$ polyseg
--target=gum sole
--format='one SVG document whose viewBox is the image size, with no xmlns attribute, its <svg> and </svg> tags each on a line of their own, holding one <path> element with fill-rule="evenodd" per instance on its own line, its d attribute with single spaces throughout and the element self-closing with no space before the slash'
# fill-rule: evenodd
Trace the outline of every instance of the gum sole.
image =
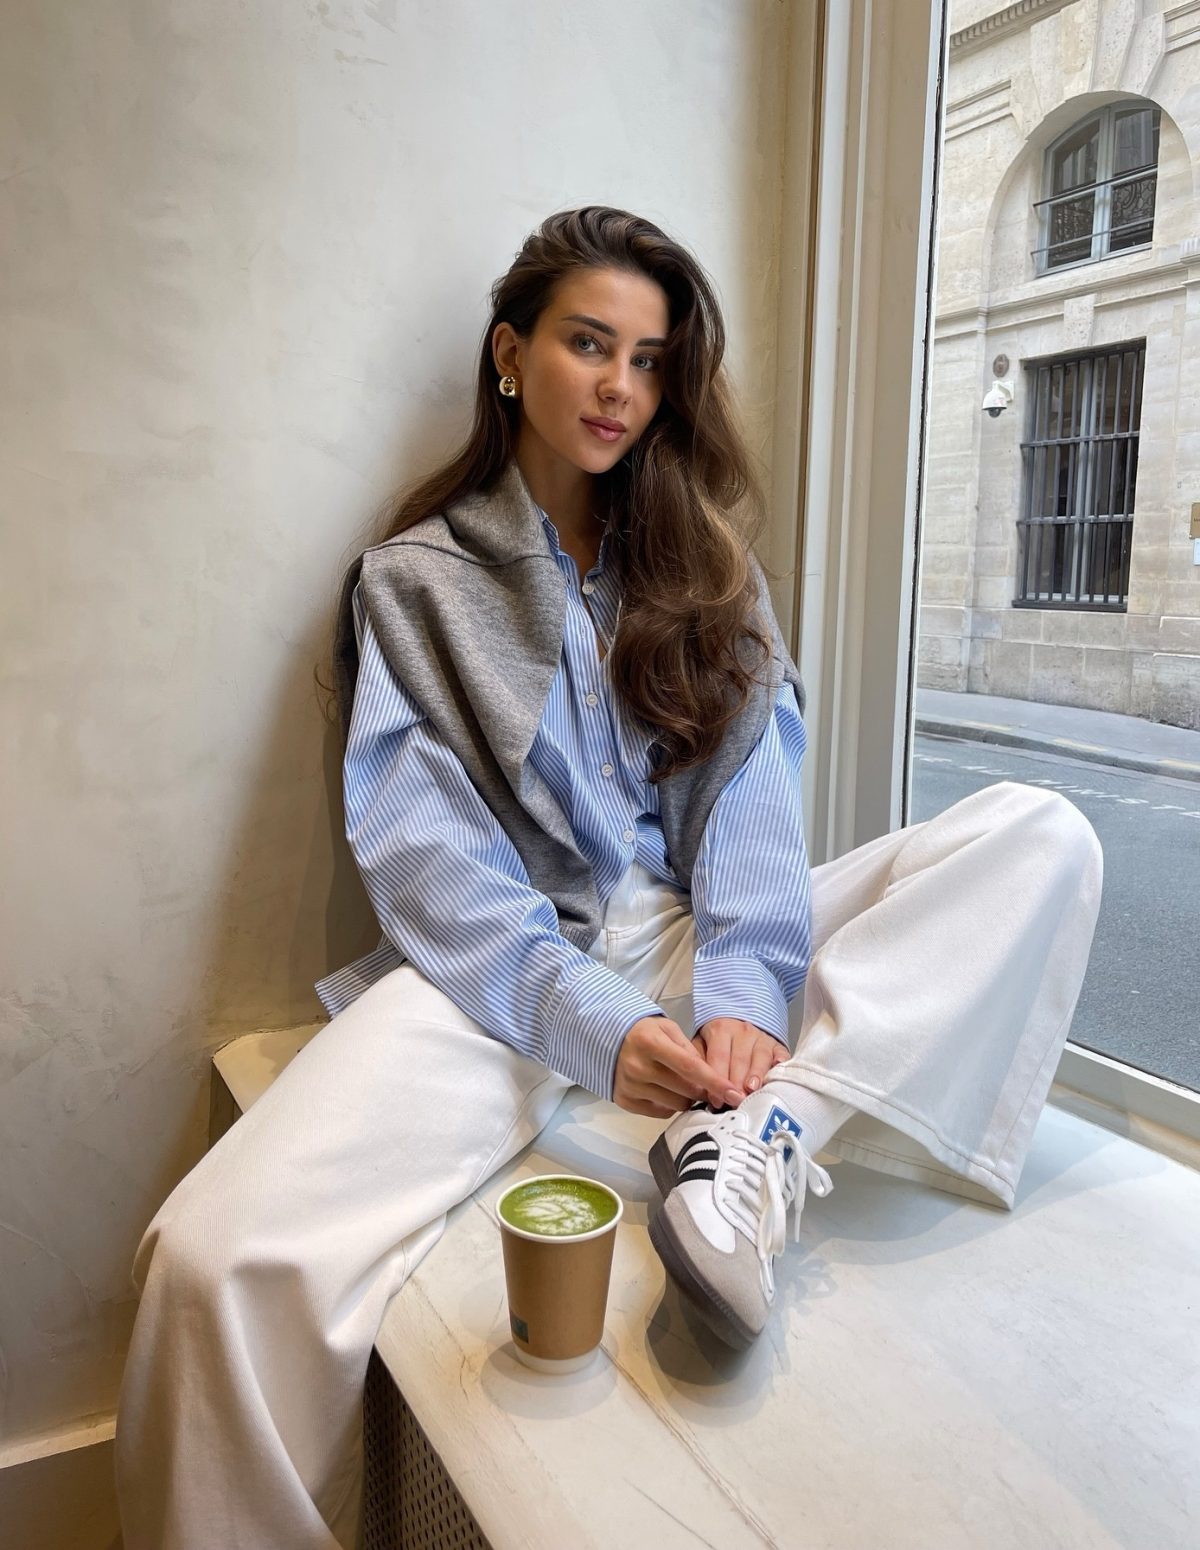
<svg viewBox="0 0 1200 1550">
<path fill-rule="evenodd" d="M 669 1274 L 706 1324 L 724 1343 L 738 1350 L 747 1349 L 757 1336 L 757 1331 L 749 1330 L 694 1269 L 677 1244 L 669 1223 L 660 1208 L 649 1220 L 649 1234 L 654 1247 Z"/>
<path fill-rule="evenodd" d="M 664 1200 L 676 1183 L 676 1175 L 675 1168 L 664 1133 L 655 1142 L 649 1150 L 648 1158 L 655 1183 Z"/>
</svg>

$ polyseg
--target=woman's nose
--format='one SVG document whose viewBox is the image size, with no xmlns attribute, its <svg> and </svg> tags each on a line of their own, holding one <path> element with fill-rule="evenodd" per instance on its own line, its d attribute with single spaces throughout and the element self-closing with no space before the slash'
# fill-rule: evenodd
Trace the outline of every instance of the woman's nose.
<svg viewBox="0 0 1200 1550">
<path fill-rule="evenodd" d="M 601 397 L 607 401 L 621 403 L 627 402 L 630 396 L 629 367 L 615 363 L 605 375 L 600 390 Z"/>
</svg>

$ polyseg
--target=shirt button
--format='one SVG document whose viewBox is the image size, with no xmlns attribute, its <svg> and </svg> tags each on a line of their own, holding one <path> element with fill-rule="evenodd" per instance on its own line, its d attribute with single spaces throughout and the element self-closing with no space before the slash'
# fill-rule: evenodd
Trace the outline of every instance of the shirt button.
<svg viewBox="0 0 1200 1550">
<path fill-rule="evenodd" d="M 583 582 L 581 590 L 585 594 L 589 594 L 594 591 L 594 583 L 589 580 Z"/>
<path fill-rule="evenodd" d="M 610 763 L 605 763 L 601 768 L 601 773 L 607 777 L 612 775 L 614 771 L 614 767 Z"/>
<path fill-rule="evenodd" d="M 631 829 L 626 829 L 623 834 L 623 839 L 627 842 L 632 842 L 635 838 L 635 831 Z"/>
<path fill-rule="evenodd" d="M 595 706 L 598 702 L 598 696 L 594 693 L 588 693 L 585 700 L 585 703 L 590 706 Z"/>
</svg>

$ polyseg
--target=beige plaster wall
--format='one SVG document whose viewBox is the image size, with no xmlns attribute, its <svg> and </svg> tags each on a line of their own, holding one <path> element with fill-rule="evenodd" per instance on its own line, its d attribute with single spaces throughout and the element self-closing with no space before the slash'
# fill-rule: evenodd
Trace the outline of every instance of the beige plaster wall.
<svg viewBox="0 0 1200 1550">
<path fill-rule="evenodd" d="M 773 390 L 786 10 L 771 0 L 616 0 L 604 7 L 453 0 L 237 4 L 230 0 L 10 0 L 0 55 L 0 229 L 4 503 L 3 1014 L 0 1053 L 0 1441 L 10 1444 L 113 1407 L 135 1305 L 128 1271 L 141 1230 L 204 1145 L 209 1059 L 214 1046 L 249 1028 L 305 1021 L 319 1012 L 311 982 L 375 939 L 339 830 L 338 764 L 310 685 L 339 568 L 380 498 L 449 449 L 467 427 L 469 385 L 489 287 L 531 227 L 555 208 L 601 200 L 639 210 L 691 245 L 716 279 L 726 310 L 732 369 L 765 460 Z"/>
</svg>

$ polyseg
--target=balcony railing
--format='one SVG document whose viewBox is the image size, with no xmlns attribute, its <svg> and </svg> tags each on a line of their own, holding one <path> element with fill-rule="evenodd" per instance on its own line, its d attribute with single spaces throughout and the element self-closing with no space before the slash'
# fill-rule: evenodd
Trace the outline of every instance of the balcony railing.
<svg viewBox="0 0 1200 1550">
<path fill-rule="evenodd" d="M 1033 202 L 1033 208 L 1041 212 L 1042 230 L 1052 240 L 1030 252 L 1038 271 L 1042 272 L 1143 245 L 1152 239 L 1158 166 L 1149 165 Z"/>
</svg>

